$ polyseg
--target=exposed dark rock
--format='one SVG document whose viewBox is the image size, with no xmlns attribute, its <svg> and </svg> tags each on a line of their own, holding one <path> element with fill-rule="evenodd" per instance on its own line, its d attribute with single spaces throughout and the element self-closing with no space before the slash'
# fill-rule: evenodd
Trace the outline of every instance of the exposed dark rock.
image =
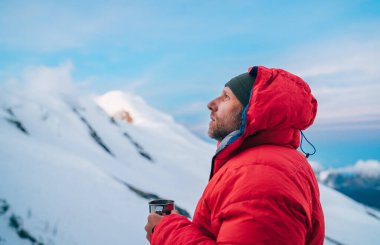
<svg viewBox="0 0 380 245">
<path fill-rule="evenodd" d="M 373 212 L 369 211 L 371 210 L 366 210 L 366 213 L 372 217 L 380 221 L 380 217 Z"/>
<path fill-rule="evenodd" d="M 17 233 L 20 238 L 25 239 L 26 239 L 32 242 L 32 244 L 43 244 L 38 242 L 37 241 L 35 237 L 34 239 L 33 235 L 32 237 L 29 232 L 23 229 L 19 229 Z"/>
<path fill-rule="evenodd" d="M 143 151 L 139 151 L 139 154 L 149 160 L 153 162 L 153 161 L 149 154 Z"/>
<path fill-rule="evenodd" d="M 13 125 L 23 133 L 29 135 L 29 133 L 25 127 L 24 126 L 19 119 L 18 120 L 15 114 L 11 108 L 4 108 L 4 110 L 8 113 L 11 118 L 5 118 L 6 121 Z"/>
<path fill-rule="evenodd" d="M 114 155 L 112 152 L 106 145 L 97 133 L 90 124 L 78 111 L 75 107 L 72 107 L 73 112 L 77 115 L 80 119 L 87 127 L 89 131 L 90 136 L 92 137 L 99 146 L 109 154 L 114 157 Z"/>
<path fill-rule="evenodd" d="M 112 117 L 110 117 L 110 122 L 115 125 L 118 126 L 119 126 L 115 119 Z"/>
<path fill-rule="evenodd" d="M 15 117 L 15 115 L 12 109 L 11 108 L 7 108 L 5 109 L 4 109 L 10 116 Z"/>
<path fill-rule="evenodd" d="M 136 149 L 140 155 L 151 162 L 155 162 L 154 161 L 150 154 L 145 151 L 143 147 L 132 138 L 127 132 L 123 132 L 123 134 L 130 142 Z M 110 122 L 115 125 L 115 126 L 120 127 L 120 126 L 115 119 L 115 117 L 110 117 Z"/>
<path fill-rule="evenodd" d="M 191 217 L 190 213 L 186 210 L 182 208 L 177 205 L 175 205 L 175 209 L 179 211 L 180 214 L 185 216 L 189 218 L 191 218 Z"/>
<path fill-rule="evenodd" d="M 119 182 L 121 182 L 128 187 L 128 188 L 139 196 L 145 199 L 161 199 L 158 195 L 151 193 L 140 190 L 125 182 L 121 181 Z"/>
<path fill-rule="evenodd" d="M 18 230 L 22 225 L 22 219 L 20 217 L 13 214 L 12 214 L 10 218 L 9 219 L 9 225 L 10 227 L 15 229 Z"/>
<path fill-rule="evenodd" d="M 16 215 L 12 213 L 9 218 L 9 227 L 11 227 L 21 239 L 28 240 L 34 245 L 43 245 L 43 243 L 39 241 L 32 235 L 23 227 L 23 222 L 21 217 Z M 0 199 L 4 205 L 4 203 L 6 203 L 7 211 L 9 208 L 9 204 L 4 200 Z M 0 241 L 4 240 L 1 237 L 0 236 Z"/>
<path fill-rule="evenodd" d="M 6 200 L 2 199 L 0 199 L 0 216 L 4 214 L 8 211 L 10 207 Z"/>
<path fill-rule="evenodd" d="M 141 190 L 133 186 L 126 182 L 115 177 L 114 177 L 117 181 L 121 183 L 127 187 L 133 192 L 139 196 L 147 200 L 161 199 L 165 199 L 155 194 L 144 191 Z M 191 216 L 189 212 L 183 208 L 179 207 L 176 203 L 175 205 L 177 211 L 178 210 L 180 214 L 185 216 L 189 218 L 191 218 Z"/>
<path fill-rule="evenodd" d="M 140 153 L 139 154 L 148 160 L 152 162 L 153 162 L 153 160 L 151 156 L 145 151 L 143 147 L 132 138 L 128 133 L 124 132 L 123 135 L 129 140 L 131 144 L 135 146 L 136 150 Z"/>
<path fill-rule="evenodd" d="M 9 123 L 14 125 L 18 129 L 22 132 L 27 135 L 29 135 L 29 132 L 27 130 L 19 120 L 15 119 L 5 118 Z"/>
<path fill-rule="evenodd" d="M 346 245 L 338 241 L 327 236 L 325 236 L 325 239 L 332 243 L 336 245 Z"/>
</svg>

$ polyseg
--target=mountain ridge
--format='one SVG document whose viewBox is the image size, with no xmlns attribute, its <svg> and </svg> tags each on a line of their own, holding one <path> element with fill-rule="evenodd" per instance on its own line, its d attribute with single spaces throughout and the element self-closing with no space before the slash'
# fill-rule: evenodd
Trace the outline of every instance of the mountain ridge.
<svg viewBox="0 0 380 245">
<path fill-rule="evenodd" d="M 29 244 L 33 242 L 47 244 L 146 244 L 144 227 L 148 210 L 147 200 L 157 197 L 174 199 L 183 212 L 191 216 L 198 200 L 208 180 L 211 159 L 216 147 L 202 141 L 174 121 L 172 117 L 157 111 L 149 106 L 140 98 L 130 93 L 111 92 L 101 96 L 52 93 L 30 94 L 26 91 L 3 94 L 0 89 L 1 102 L 0 119 L 0 198 L 3 208 L 8 205 L 7 211 L 0 212 L 0 244 Z M 375 233 L 380 228 L 379 213 L 356 202 L 324 185 L 320 185 L 322 202 L 326 216 L 326 237 L 325 244 L 355 244 L 359 241 L 369 244 L 377 244 L 379 240 Z M 133 121 L 130 123 L 113 117 L 114 113 L 121 110 L 128 111 Z M 354 216 L 355 220 L 349 219 L 347 213 Z M 13 123 L 6 119 L 11 119 L 19 123 Z"/>
</svg>

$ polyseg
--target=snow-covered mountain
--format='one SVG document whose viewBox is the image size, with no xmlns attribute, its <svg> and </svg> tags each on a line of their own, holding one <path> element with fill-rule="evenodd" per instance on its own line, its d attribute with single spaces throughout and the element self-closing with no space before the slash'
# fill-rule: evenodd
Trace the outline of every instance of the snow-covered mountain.
<svg viewBox="0 0 380 245">
<path fill-rule="evenodd" d="M 380 162 L 373 160 L 369 160 L 365 161 L 361 160 L 354 165 L 335 169 L 329 169 L 317 168 L 315 169 L 319 182 L 333 188 L 362 203 L 376 208 L 380 210 Z"/>
<path fill-rule="evenodd" d="M 115 91 L 101 96 L 82 95 L 78 92 L 24 91 L 0 90 L 0 244 L 100 244 L 146 244 L 144 228 L 148 211 L 148 201 L 157 197 L 174 199 L 181 212 L 190 217 L 207 182 L 211 160 L 215 147 L 198 139 L 168 116 L 150 107 L 140 98 L 132 94 Z M 379 244 L 380 216 L 378 212 L 358 203 L 330 188 L 321 185 L 321 197 L 326 218 L 326 244 Z"/>
</svg>

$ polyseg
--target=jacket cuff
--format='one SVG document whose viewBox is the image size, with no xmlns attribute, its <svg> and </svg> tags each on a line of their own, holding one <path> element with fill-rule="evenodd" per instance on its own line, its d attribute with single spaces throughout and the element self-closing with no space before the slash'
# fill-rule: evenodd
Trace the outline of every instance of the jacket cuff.
<svg viewBox="0 0 380 245">
<path fill-rule="evenodd" d="M 181 219 L 180 223 L 190 223 L 190 221 L 185 217 L 181 215 L 175 214 L 171 214 L 163 217 L 160 221 L 154 228 L 154 233 L 151 234 L 151 238 L 150 242 L 151 244 L 155 244 L 158 242 L 157 241 L 161 240 L 166 237 L 167 237 L 174 231 L 177 226 L 173 224 L 179 222 Z"/>
</svg>

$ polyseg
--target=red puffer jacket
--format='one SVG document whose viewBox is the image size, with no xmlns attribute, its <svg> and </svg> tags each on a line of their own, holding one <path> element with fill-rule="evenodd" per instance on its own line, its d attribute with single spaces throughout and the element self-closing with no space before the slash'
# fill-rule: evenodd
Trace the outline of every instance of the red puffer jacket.
<svg viewBox="0 0 380 245">
<path fill-rule="evenodd" d="M 241 135 L 214 156 L 210 180 L 198 204 L 192 222 L 180 215 L 169 215 L 164 217 L 156 227 L 151 239 L 151 244 L 157 245 L 164 244 L 176 245 L 184 244 L 323 244 L 324 236 L 324 219 L 319 197 L 319 188 L 313 172 L 305 157 L 295 149 L 299 148 L 300 136 L 299 130 L 307 128 L 313 123 L 317 109 L 317 103 L 310 90 L 309 86 L 300 78 L 283 70 L 277 69 L 269 69 L 261 66 L 255 69 L 257 73 L 248 107 L 242 118 L 245 123 L 241 130 Z"/>
</svg>

